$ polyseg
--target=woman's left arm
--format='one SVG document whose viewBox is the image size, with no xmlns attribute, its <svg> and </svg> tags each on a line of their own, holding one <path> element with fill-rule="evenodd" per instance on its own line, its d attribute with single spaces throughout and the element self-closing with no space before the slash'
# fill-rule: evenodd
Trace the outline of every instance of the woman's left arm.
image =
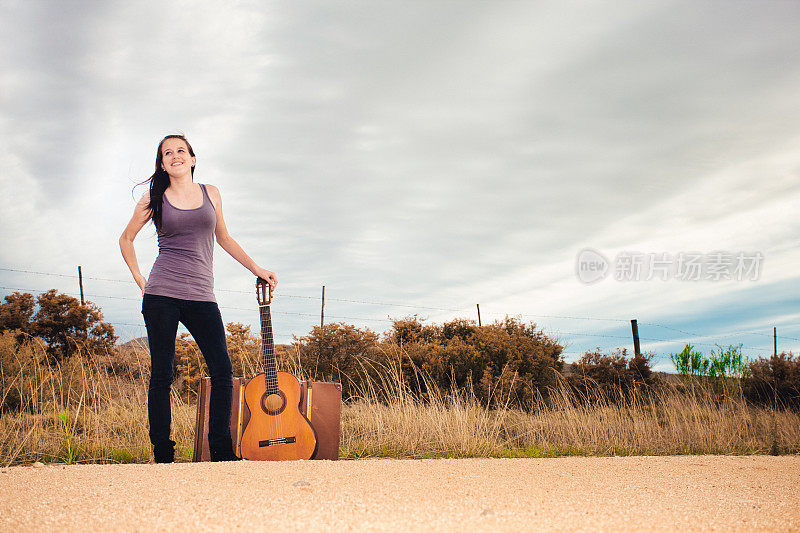
<svg viewBox="0 0 800 533">
<path fill-rule="evenodd" d="M 216 239 L 220 246 L 235 259 L 256 276 L 265 279 L 273 288 L 277 283 L 277 279 L 274 272 L 265 269 L 256 264 L 233 238 L 228 232 L 223 216 L 221 195 L 217 187 L 210 185 L 206 185 L 207 191 L 215 209 L 216 213 L 216 228 L 215 233 Z"/>
</svg>

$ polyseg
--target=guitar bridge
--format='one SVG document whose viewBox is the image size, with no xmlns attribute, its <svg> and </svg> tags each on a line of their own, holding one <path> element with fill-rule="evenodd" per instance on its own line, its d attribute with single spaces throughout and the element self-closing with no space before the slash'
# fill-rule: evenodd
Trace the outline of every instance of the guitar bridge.
<svg viewBox="0 0 800 533">
<path fill-rule="evenodd" d="M 297 438 L 294 435 L 289 437 L 278 438 L 259 441 L 259 447 L 263 447 L 282 444 L 295 443 Z"/>
</svg>

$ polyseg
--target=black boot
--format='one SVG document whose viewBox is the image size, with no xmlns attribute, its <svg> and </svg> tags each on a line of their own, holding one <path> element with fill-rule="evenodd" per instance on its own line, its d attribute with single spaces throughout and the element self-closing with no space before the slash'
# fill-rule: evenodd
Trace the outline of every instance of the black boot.
<svg viewBox="0 0 800 533">
<path fill-rule="evenodd" d="M 237 461 L 242 459 L 234 454 L 232 440 L 229 435 L 226 440 L 224 439 L 220 442 L 214 442 L 209 439 L 210 460 L 214 462 L 223 461 Z"/>
<path fill-rule="evenodd" d="M 154 459 L 156 463 L 170 463 L 174 462 L 174 447 L 177 443 L 171 440 L 165 441 L 167 442 L 155 444 L 153 448 Z"/>
</svg>

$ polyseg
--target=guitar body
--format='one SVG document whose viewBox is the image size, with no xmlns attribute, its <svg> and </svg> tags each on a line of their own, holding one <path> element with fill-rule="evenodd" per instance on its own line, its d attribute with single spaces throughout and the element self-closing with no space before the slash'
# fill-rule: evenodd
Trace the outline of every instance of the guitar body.
<svg viewBox="0 0 800 533">
<path fill-rule="evenodd" d="M 295 376 L 284 372 L 276 372 L 277 392 L 267 393 L 265 374 L 260 374 L 249 381 L 244 390 L 245 401 L 250 411 L 250 419 L 243 433 L 241 443 L 241 456 L 246 459 L 255 460 L 289 460 L 310 459 L 316 450 L 316 437 L 312 426 L 299 409 L 301 394 L 300 384 Z"/>
</svg>

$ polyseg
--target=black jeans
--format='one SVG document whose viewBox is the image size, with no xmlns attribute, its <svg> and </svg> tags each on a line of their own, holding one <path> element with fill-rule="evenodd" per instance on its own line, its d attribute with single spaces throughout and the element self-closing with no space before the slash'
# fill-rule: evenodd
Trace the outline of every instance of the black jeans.
<svg viewBox="0 0 800 533">
<path fill-rule="evenodd" d="M 225 333 L 219 309 L 215 302 L 185 300 L 157 295 L 143 294 L 142 311 L 147 331 L 151 360 L 151 374 L 148 391 L 148 415 L 150 428 L 149 435 L 153 447 L 164 446 L 169 442 L 171 420 L 170 397 L 170 387 L 174 377 L 175 345 L 178 323 L 184 323 L 204 356 L 211 378 L 208 446 L 213 450 L 231 450 L 230 422 L 232 397 L 232 367 L 227 349 Z"/>
</svg>

